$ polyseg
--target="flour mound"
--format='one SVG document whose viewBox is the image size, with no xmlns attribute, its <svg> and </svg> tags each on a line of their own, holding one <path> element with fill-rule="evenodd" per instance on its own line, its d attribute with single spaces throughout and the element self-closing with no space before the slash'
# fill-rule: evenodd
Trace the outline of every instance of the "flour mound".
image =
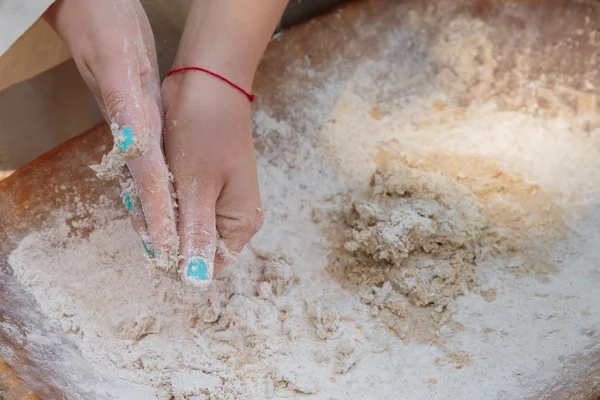
<svg viewBox="0 0 600 400">
<path fill-rule="evenodd" d="M 366 201 L 353 201 L 345 212 L 346 222 L 350 229 L 344 248 L 351 255 L 345 261 L 348 275 L 352 280 L 360 282 L 362 277 L 376 280 L 375 285 L 381 285 L 389 281 L 392 288 L 418 306 L 432 305 L 445 307 L 456 297 L 466 293 L 476 285 L 475 264 L 477 244 L 482 238 L 486 220 L 480 211 L 480 204 L 471 191 L 465 186 L 456 183 L 443 175 L 411 168 L 400 162 L 389 161 L 379 166 L 372 179 L 372 193 Z M 402 300 L 394 297 L 389 300 L 399 315 L 403 313 Z"/>
</svg>

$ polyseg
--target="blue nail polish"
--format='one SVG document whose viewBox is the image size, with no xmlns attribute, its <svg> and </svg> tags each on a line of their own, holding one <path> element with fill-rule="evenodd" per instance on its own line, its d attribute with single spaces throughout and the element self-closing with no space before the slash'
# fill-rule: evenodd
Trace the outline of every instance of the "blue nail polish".
<svg viewBox="0 0 600 400">
<path fill-rule="evenodd" d="M 119 148 L 121 152 L 124 152 L 134 144 L 134 134 L 133 129 L 129 126 L 124 126 L 120 131 L 120 137 Z"/>
<path fill-rule="evenodd" d="M 148 256 L 148 257 L 152 258 L 156 258 L 156 252 L 151 250 L 146 242 L 142 241 L 143 247 Z"/>
<path fill-rule="evenodd" d="M 205 260 L 199 257 L 195 257 L 190 259 L 187 266 L 186 273 L 186 277 L 190 278 L 194 280 L 199 280 L 204 281 L 208 279 L 208 266 Z"/>
<path fill-rule="evenodd" d="M 133 207 L 133 202 L 131 196 L 127 193 L 122 193 L 122 198 L 125 205 L 128 211 L 132 211 Z"/>
</svg>

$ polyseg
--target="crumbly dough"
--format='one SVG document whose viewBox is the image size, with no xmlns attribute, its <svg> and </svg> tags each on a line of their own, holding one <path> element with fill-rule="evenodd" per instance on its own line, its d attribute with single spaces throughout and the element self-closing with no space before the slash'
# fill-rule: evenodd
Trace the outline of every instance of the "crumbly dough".
<svg viewBox="0 0 600 400">
<path fill-rule="evenodd" d="M 337 339 L 341 336 L 341 332 L 339 331 L 340 325 L 340 317 L 338 313 L 335 309 L 326 310 L 321 303 L 317 303 L 308 308 L 308 314 L 316 329 L 316 333 L 320 339 L 325 340 Z"/>
<path fill-rule="evenodd" d="M 126 153 L 122 153 L 119 149 L 120 137 L 120 127 L 114 123 L 110 125 L 111 132 L 113 136 L 113 148 L 106 154 L 103 157 L 100 165 L 94 165 L 90 167 L 96 172 L 99 179 L 106 180 L 108 181 L 117 179 L 122 180 L 127 179 L 130 175 L 126 165 L 127 160 L 140 155 L 147 149 L 147 143 L 139 143 L 135 146 L 133 146 Z"/>
<path fill-rule="evenodd" d="M 345 262 L 348 276 L 359 284 L 364 278 L 377 286 L 385 285 L 367 301 L 377 306 L 389 303 L 396 314 L 403 314 L 405 307 L 402 299 L 391 293 L 391 289 L 405 296 L 412 303 L 418 306 L 447 306 L 453 299 L 475 287 L 477 282 L 475 271 L 476 246 L 482 236 L 487 221 L 480 211 L 479 202 L 468 188 L 452 181 L 441 174 L 413 169 L 400 162 L 389 159 L 378 168 L 372 179 L 372 193 L 369 199 L 362 201 L 353 201 L 345 212 L 346 223 L 350 227 L 344 247 L 349 254 Z"/>
<path fill-rule="evenodd" d="M 264 272 L 265 281 L 271 284 L 273 295 L 280 296 L 285 294 L 293 283 L 294 279 L 294 276 L 292 268 L 289 262 L 282 258 L 275 258 L 267 261 Z"/>
</svg>

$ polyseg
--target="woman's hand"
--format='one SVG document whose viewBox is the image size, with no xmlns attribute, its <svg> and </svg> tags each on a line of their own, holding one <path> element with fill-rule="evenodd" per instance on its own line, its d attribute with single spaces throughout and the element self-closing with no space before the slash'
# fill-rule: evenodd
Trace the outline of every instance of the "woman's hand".
<svg viewBox="0 0 600 400">
<path fill-rule="evenodd" d="M 160 259 L 167 260 L 176 258 L 178 242 L 168 170 L 162 151 L 163 112 L 154 40 L 147 18 L 138 0 L 58 0 L 47 12 L 44 17 L 52 25 L 68 46 L 83 78 L 95 96 L 107 121 L 120 129 L 119 150 L 125 159 L 133 176 L 133 184 L 125 178 L 120 180 L 125 184 L 124 201 L 132 216 L 134 228 L 143 234 L 144 246 L 150 256 L 158 255 Z M 163 266 L 170 269 L 165 260 Z"/>
<path fill-rule="evenodd" d="M 218 241 L 222 240 L 229 252 L 238 253 L 260 228 L 263 222 L 251 128 L 250 103 L 245 96 L 225 83 L 206 74 L 177 74 L 168 78 L 163 85 L 163 96 L 166 113 L 165 138 L 165 149 L 170 168 L 175 178 L 175 187 L 178 199 L 180 247 L 180 253 L 183 257 L 183 278 L 192 283 L 205 284 L 213 278 L 213 271 L 217 271 L 227 262 L 220 254 L 216 254 Z"/>
<path fill-rule="evenodd" d="M 158 254 L 158 266 L 173 271 L 177 264 L 177 251 L 183 258 L 180 263 L 185 280 L 202 285 L 210 281 L 216 268 L 220 268 L 226 261 L 216 251 L 220 240 L 230 252 L 239 252 L 261 226 L 262 218 L 250 121 L 250 104 L 244 95 L 227 84 L 204 73 L 183 73 L 169 77 L 163 85 L 162 92 L 166 110 L 165 151 L 173 174 L 179 205 L 179 221 L 176 227 L 169 174 L 162 152 L 162 105 L 153 35 L 139 0 L 59 0 L 44 16 L 66 42 L 84 79 L 96 97 L 107 120 L 118 128 L 116 146 L 120 156 L 127 161 L 135 182 L 124 180 L 124 199 L 133 216 L 134 227 L 144 235 L 146 226 L 150 237 L 144 245 L 150 255 Z M 174 67 L 199 66 L 223 75 L 249 91 L 257 65 L 287 1 L 279 0 L 193 0 Z"/>
<path fill-rule="evenodd" d="M 222 252 L 238 253 L 260 228 L 263 222 L 251 128 L 251 112 L 249 99 L 234 87 L 208 74 L 198 71 L 187 71 L 170 76 L 164 81 L 162 91 L 166 114 L 165 133 L 165 152 L 172 172 L 179 204 L 179 225 L 181 265 L 184 280 L 203 287 L 226 262 Z M 208 69 L 230 80 L 250 93 L 255 70 L 287 2 L 280 0 L 194 0 L 188 18 L 175 62 L 174 68 L 195 66 Z M 216 252 L 220 239 L 224 245 Z"/>
</svg>

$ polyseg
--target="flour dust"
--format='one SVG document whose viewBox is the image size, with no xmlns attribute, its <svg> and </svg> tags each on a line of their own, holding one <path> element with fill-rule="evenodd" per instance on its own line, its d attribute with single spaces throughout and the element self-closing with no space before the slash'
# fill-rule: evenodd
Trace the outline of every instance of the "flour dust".
<svg viewBox="0 0 600 400">
<path fill-rule="evenodd" d="M 291 62 L 286 73 L 295 76 L 277 86 L 279 98 L 293 99 L 286 105 L 262 95 L 253 120 L 266 225 L 234 264 L 204 294 L 152 271 L 129 221 L 114 215 L 115 204 L 106 204 L 81 223 L 94 228 L 87 237 L 71 227 L 72 214 L 58 217 L 53 228 L 27 236 L 9 258 L 15 274 L 38 301 L 44 314 L 78 345 L 85 358 L 135 389 L 150 390 L 157 399 L 349 399 L 382 398 L 439 399 L 526 398 L 562 373 L 562 360 L 599 347 L 591 332 L 599 327 L 600 276 L 594 266 L 600 261 L 600 209 L 600 152 L 597 142 L 600 125 L 595 109 L 596 85 L 600 85 L 593 58 L 582 60 L 580 77 L 561 72 L 559 59 L 550 55 L 564 50 L 564 42 L 540 48 L 536 29 L 510 30 L 467 13 L 409 3 L 395 4 L 386 18 L 396 19 L 384 29 L 374 20 L 358 18 L 350 30 L 376 42 L 368 56 L 358 56 L 351 37 L 336 52 L 336 62 L 312 65 L 310 56 Z M 583 21 L 583 34 L 568 42 L 569 49 L 597 45 L 592 23 Z M 496 16 L 501 22 L 514 21 L 523 10 L 515 6 Z M 295 54 L 297 45 L 283 34 L 281 52 Z"/>
</svg>

